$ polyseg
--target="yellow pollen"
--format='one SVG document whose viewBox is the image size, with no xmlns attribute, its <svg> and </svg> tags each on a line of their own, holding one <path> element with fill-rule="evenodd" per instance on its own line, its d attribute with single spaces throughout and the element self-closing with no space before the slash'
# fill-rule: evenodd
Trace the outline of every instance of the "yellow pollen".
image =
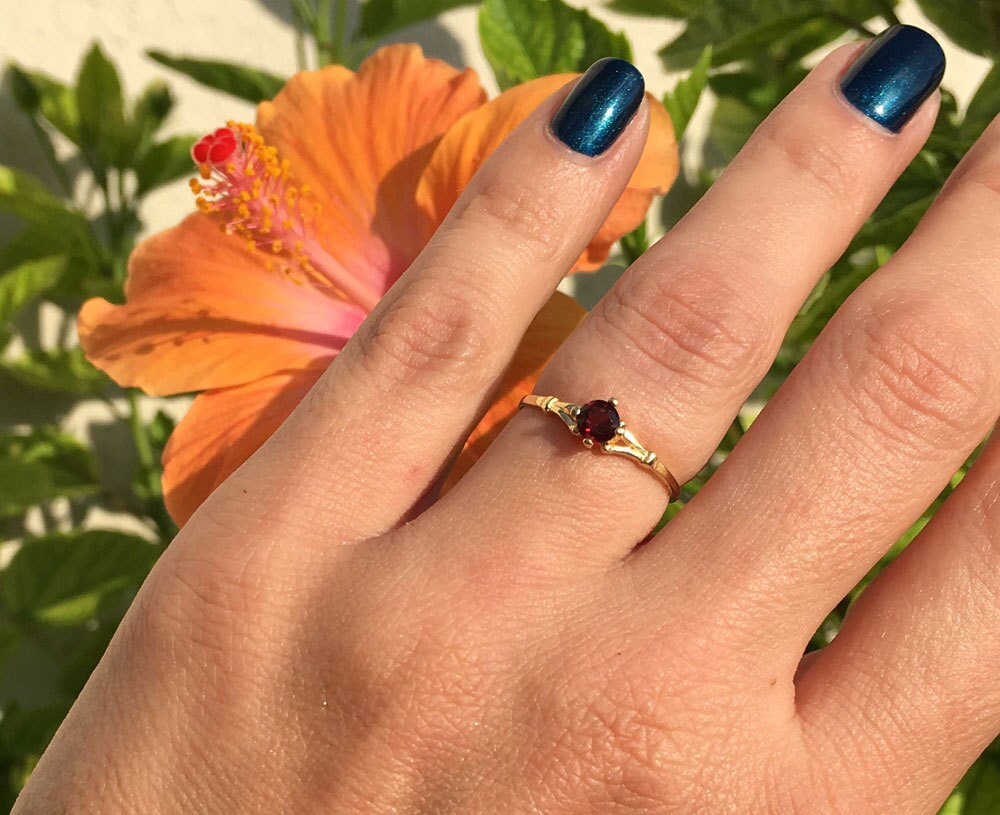
<svg viewBox="0 0 1000 815">
<path fill-rule="evenodd" d="M 192 192 L 197 195 L 202 192 L 202 186 L 197 178 L 192 178 L 189 182 L 189 186 Z"/>
<path fill-rule="evenodd" d="M 280 240 L 276 240 L 272 242 L 271 247 L 272 251 L 276 254 L 280 254 L 283 250 L 283 242 Z"/>
</svg>

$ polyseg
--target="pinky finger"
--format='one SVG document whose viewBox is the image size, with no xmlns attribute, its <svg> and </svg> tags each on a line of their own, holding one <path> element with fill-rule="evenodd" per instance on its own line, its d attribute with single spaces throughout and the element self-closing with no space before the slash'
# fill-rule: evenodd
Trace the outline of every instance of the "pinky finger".
<svg viewBox="0 0 1000 815">
<path fill-rule="evenodd" d="M 859 598 L 833 643 L 810 660 L 799 679 L 797 694 L 803 721 L 818 751 L 843 756 L 850 783 L 855 811 L 933 814 L 967 769 L 1000 732 L 1000 443 L 994 440 L 927 528 Z M 888 777 L 908 782 L 886 784 Z"/>
</svg>

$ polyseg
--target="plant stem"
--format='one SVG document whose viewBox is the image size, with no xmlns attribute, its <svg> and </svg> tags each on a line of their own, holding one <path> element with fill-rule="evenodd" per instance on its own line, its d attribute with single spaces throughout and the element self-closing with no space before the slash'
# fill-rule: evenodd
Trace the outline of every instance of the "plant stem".
<svg viewBox="0 0 1000 815">
<path fill-rule="evenodd" d="M 143 505 L 143 510 L 155 523 L 163 543 L 167 543 L 176 533 L 177 528 L 167 513 L 162 500 L 162 488 L 159 477 L 158 466 L 146 425 L 141 418 L 138 398 L 140 393 L 134 389 L 127 389 L 127 396 L 129 408 L 128 421 L 139 466 L 139 476 L 144 488 L 152 498 L 142 501 L 141 496 L 137 496 Z"/>
<path fill-rule="evenodd" d="M 893 7 L 893 0 L 880 0 L 879 5 L 882 10 L 882 16 L 890 26 L 902 24 L 899 18 L 896 14 Z"/>
<path fill-rule="evenodd" d="M 316 43 L 318 60 L 321 66 L 335 63 L 339 61 L 339 57 L 337 44 L 332 34 L 332 27 L 333 21 L 332 17 L 331 0 L 317 0 L 315 23 L 313 33 Z"/>
<path fill-rule="evenodd" d="M 152 447 L 145 424 L 141 420 L 138 401 L 138 392 L 134 389 L 128 389 L 127 394 L 129 409 L 129 424 L 140 467 L 145 471 L 155 470 L 156 465 Z"/>
<path fill-rule="evenodd" d="M 343 57 L 348 53 L 349 43 L 349 33 L 347 30 L 347 0 L 336 0 L 336 27 L 335 34 L 339 59 L 344 62 Z"/>
</svg>

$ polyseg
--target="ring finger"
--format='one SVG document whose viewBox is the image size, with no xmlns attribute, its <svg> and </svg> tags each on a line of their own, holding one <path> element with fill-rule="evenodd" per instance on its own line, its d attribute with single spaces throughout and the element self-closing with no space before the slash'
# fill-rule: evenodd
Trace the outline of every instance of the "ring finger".
<svg viewBox="0 0 1000 815">
<path fill-rule="evenodd" d="M 877 125 L 845 100 L 837 81 L 861 49 L 854 44 L 837 50 L 817 67 L 759 129 L 716 184 L 672 231 L 635 263 L 554 358 L 535 392 L 578 403 L 614 395 L 620 399 L 622 415 L 641 442 L 657 453 L 681 482 L 694 474 L 712 452 L 747 396 L 769 367 L 789 323 L 821 274 L 830 266 L 927 137 L 936 111 L 935 101 L 925 105 L 898 135 Z M 572 550 L 601 567 L 629 550 L 654 524 L 664 509 L 665 490 L 649 473 L 618 457 L 579 453 L 579 444 L 552 417 L 523 410 L 482 460 L 432 512 L 426 522 L 453 525 L 468 502 L 483 504 L 482 496 L 496 496 L 472 522 L 496 530 L 500 541 L 531 517 L 531 529 L 541 535 L 551 529 L 544 552 Z M 930 65 L 940 49 L 926 33 L 909 27 L 896 32 L 913 55 L 912 63 L 889 66 L 898 74 L 918 77 L 904 101 L 912 113 L 933 90 L 939 77 Z M 515 518 L 506 510 L 511 504 L 520 507 Z"/>
</svg>

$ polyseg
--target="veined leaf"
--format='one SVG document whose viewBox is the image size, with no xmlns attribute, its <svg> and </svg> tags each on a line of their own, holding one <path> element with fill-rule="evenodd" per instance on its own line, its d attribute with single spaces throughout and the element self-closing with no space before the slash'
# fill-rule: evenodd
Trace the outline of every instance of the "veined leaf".
<svg viewBox="0 0 1000 815">
<path fill-rule="evenodd" d="M 93 618 L 104 595 L 130 588 L 138 588 L 158 556 L 160 548 L 139 537 L 110 530 L 89 530 L 64 534 L 57 534 L 26 540 L 1 575 L 5 604 L 12 617 L 56 625 L 73 625 Z"/>
<path fill-rule="evenodd" d="M 222 91 L 238 98 L 254 103 L 271 99 L 279 93 L 286 80 L 276 75 L 260 69 L 221 61 L 207 60 L 181 56 L 172 56 L 156 50 L 148 50 L 147 55 L 153 60 L 186 76 L 207 87 Z"/>
<path fill-rule="evenodd" d="M 677 83 L 673 91 L 666 93 L 663 99 L 664 106 L 670 115 L 672 120 L 677 140 L 681 139 L 696 109 L 707 82 L 708 74 L 712 59 L 712 46 L 707 46 L 696 64 L 687 77 Z"/>
<path fill-rule="evenodd" d="M 632 60 L 631 46 L 624 33 L 611 31 L 601 22 L 584 10 L 575 8 L 560 0 L 485 0 L 479 14 L 479 35 L 484 52 L 502 88 L 552 73 L 583 71 L 596 60 L 606 56 Z"/>
<path fill-rule="evenodd" d="M 360 24 L 360 33 L 367 38 L 377 39 L 402 28 L 419 23 L 452 9 L 474 4 L 477 0 L 366 0 L 361 7 Z"/>
</svg>

